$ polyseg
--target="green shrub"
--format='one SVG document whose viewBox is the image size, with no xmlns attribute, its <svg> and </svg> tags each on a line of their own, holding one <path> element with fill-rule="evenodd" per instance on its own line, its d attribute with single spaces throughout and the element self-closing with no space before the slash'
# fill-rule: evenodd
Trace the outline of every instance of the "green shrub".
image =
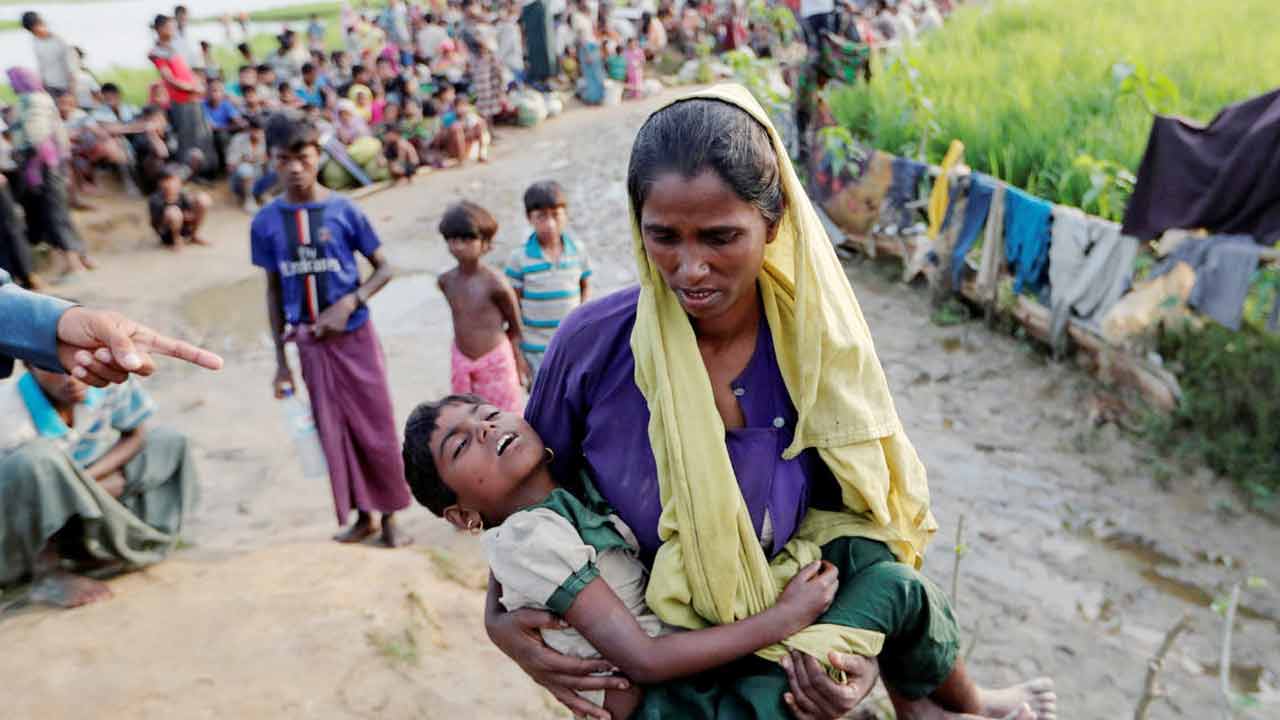
<svg viewBox="0 0 1280 720">
<path fill-rule="evenodd" d="M 1260 332 L 1248 326 L 1239 333 L 1213 323 L 1208 323 L 1199 331 L 1188 326 L 1160 334 L 1157 347 L 1169 366 L 1177 372 L 1183 393 L 1182 403 L 1172 416 L 1149 424 L 1147 435 L 1157 447 L 1175 456 L 1198 456 L 1215 471 L 1234 480 L 1259 500 L 1270 498 L 1280 489 L 1280 335 Z"/>
<path fill-rule="evenodd" d="M 1280 76 L 1280 56 L 1269 36 L 1256 28 L 1280 26 L 1280 3 L 1273 0 L 1238 0 L 1208 9 L 1200 0 L 994 0 L 971 4 L 953 15 L 945 29 L 931 34 L 902 61 L 890 58 L 877 65 L 871 82 L 833 93 L 830 103 L 838 121 L 880 149 L 906 156 L 916 155 L 921 140 L 923 99 L 932 107 L 925 155 L 938 163 L 953 137 L 964 141 L 969 165 L 1048 198 L 1118 219 L 1124 206 L 1109 194 L 1084 199 L 1091 190 L 1090 167 L 1075 166 L 1082 154 L 1136 172 L 1151 127 L 1148 106 L 1207 121 L 1223 106 L 1269 90 Z M 1108 202 L 1104 213 L 1098 198 Z"/>
</svg>

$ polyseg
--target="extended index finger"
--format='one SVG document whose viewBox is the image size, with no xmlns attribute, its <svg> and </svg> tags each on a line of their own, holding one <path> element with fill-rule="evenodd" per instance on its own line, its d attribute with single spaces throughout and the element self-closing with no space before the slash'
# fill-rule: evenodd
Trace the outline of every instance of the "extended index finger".
<svg viewBox="0 0 1280 720">
<path fill-rule="evenodd" d="M 177 339 L 157 333 L 149 328 L 140 327 L 134 336 L 134 344 L 144 351 L 179 359 L 209 370 L 220 370 L 223 365 L 223 359 L 215 353 Z"/>
</svg>

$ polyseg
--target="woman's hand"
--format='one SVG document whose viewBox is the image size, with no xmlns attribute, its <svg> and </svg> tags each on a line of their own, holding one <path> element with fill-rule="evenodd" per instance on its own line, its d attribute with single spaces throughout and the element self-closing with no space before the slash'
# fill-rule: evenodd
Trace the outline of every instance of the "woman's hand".
<svg viewBox="0 0 1280 720">
<path fill-rule="evenodd" d="M 539 629 L 565 629 L 570 627 L 552 613 L 524 609 L 508 612 L 487 613 L 485 623 L 490 638 L 499 649 L 518 664 L 529 677 L 548 691 L 577 717 L 587 717 L 610 720 L 610 713 L 576 694 L 577 690 L 597 690 L 626 689 L 630 684 L 625 678 L 612 676 L 598 676 L 593 673 L 614 672 L 615 668 L 606 660 L 584 660 L 563 655 L 549 648 L 540 637 Z"/>
<path fill-rule="evenodd" d="M 791 691 L 784 696 L 785 701 L 797 720 L 835 720 L 853 711 L 872 689 L 878 677 L 878 665 L 875 659 L 856 655 L 833 652 L 829 653 L 828 660 L 832 666 L 844 671 L 848 677 L 845 683 L 836 683 L 816 659 L 804 653 L 792 651 L 789 657 L 783 659 L 782 664 L 788 676 Z"/>
</svg>

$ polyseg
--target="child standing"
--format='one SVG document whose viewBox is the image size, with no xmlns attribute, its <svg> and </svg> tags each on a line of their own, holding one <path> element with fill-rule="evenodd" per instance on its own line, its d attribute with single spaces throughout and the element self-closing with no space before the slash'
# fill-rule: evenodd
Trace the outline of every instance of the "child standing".
<svg viewBox="0 0 1280 720">
<path fill-rule="evenodd" d="M 517 349 L 523 341 L 516 296 L 500 274 L 482 262 L 483 255 L 489 251 L 498 228 L 497 222 L 488 211 L 474 203 L 464 201 L 447 208 L 438 228 L 459 266 L 440 276 L 438 284 L 450 306 L 455 337 L 451 359 L 451 383 L 454 394 L 476 394 L 504 410 L 520 412 L 525 402 L 523 387 L 528 381 L 529 367 Z"/>
<path fill-rule="evenodd" d="M 521 318 L 525 331 L 521 349 L 535 378 L 550 340 L 563 319 L 575 308 L 588 299 L 591 270 L 585 247 L 565 233 L 567 225 L 567 203 L 562 187 L 552 180 L 532 184 L 524 194 L 526 215 L 534 230 L 527 240 L 512 253 L 505 270 L 520 301 Z"/>
<path fill-rule="evenodd" d="M 644 68 L 646 60 L 646 54 L 635 37 L 628 40 L 626 49 L 623 55 L 625 60 L 626 76 L 626 88 L 628 96 L 632 98 L 639 98 L 644 96 Z"/>
<path fill-rule="evenodd" d="M 371 513 L 381 512 L 381 542 L 388 547 L 399 547 L 413 541 L 398 531 L 392 515 L 411 504 L 405 480 L 382 350 L 365 303 L 386 285 L 392 274 L 378 237 L 364 213 L 346 197 L 331 193 L 317 183 L 321 154 L 319 133 L 312 123 L 281 118 L 268 129 L 268 145 L 275 153 L 275 167 L 286 193 L 262 209 L 251 223 L 252 262 L 265 270 L 268 282 L 267 311 L 276 346 L 277 369 L 272 388 L 279 399 L 293 391 L 294 381 L 285 352 L 285 342 L 295 339 L 320 441 L 326 457 L 339 525 L 346 524 L 351 508 L 359 511 L 355 524 L 334 537 L 340 542 L 357 543 L 379 532 Z M 373 266 L 373 273 L 362 281 L 355 255 L 358 251 Z"/>
</svg>

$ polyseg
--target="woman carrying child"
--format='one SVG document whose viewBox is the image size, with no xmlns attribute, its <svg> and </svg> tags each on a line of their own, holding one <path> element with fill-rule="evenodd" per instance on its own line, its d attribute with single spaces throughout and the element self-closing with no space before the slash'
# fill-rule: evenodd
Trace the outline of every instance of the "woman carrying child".
<svg viewBox="0 0 1280 720">
<path fill-rule="evenodd" d="M 1057 701 L 1048 678 L 994 691 L 973 685 L 958 654 L 958 628 L 944 593 L 915 570 L 935 529 L 924 468 L 902 429 L 865 321 L 841 265 L 767 115 L 742 87 L 717 87 L 676 101 L 651 115 L 634 142 L 628 177 L 640 285 L 587 304 L 564 320 L 550 346 L 525 414 L 553 456 L 548 469 L 561 482 L 585 475 L 635 536 L 641 560 L 650 566 L 646 604 L 665 624 L 690 629 L 734 623 L 764 612 L 776 603 L 784 581 L 810 560 L 823 559 L 839 569 L 839 587 L 832 605 L 802 642 L 768 660 L 753 656 L 700 675 L 647 687 L 636 718 L 839 718 L 854 709 L 881 674 L 899 717 L 1055 719 Z M 491 582 L 485 626 L 494 643 L 577 715 L 608 717 L 576 691 L 627 688 L 627 679 L 607 676 L 614 657 L 594 662 L 566 657 L 547 647 L 534 632 L 559 626 L 560 618 L 545 612 L 502 609 L 503 587 Z M 849 629 L 876 634 L 883 641 L 878 653 L 854 647 L 842 633 Z"/>
</svg>

